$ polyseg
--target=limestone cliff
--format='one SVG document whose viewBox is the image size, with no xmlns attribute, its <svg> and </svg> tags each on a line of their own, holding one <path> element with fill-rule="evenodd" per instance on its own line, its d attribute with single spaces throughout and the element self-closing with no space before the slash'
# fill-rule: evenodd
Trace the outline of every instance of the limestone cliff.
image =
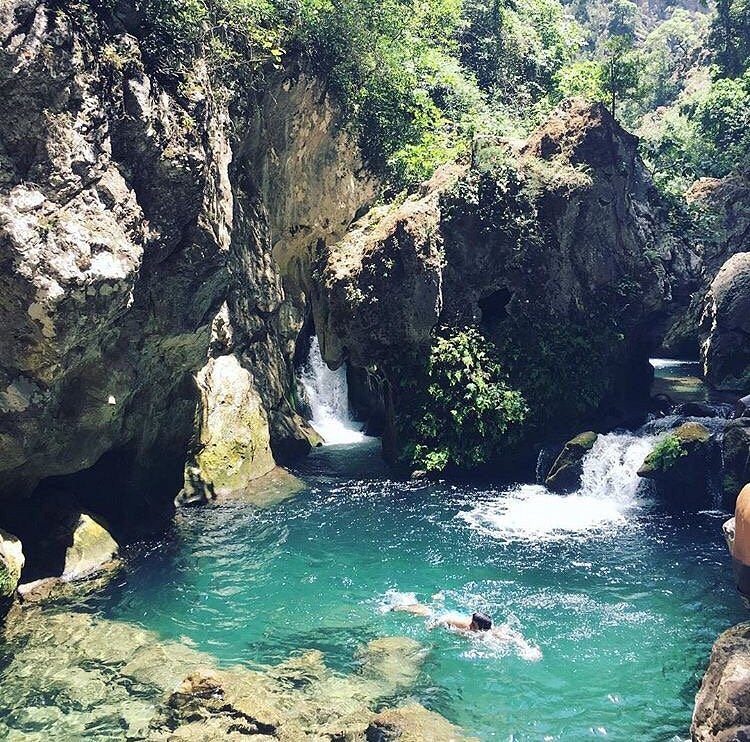
<svg viewBox="0 0 750 742">
<path fill-rule="evenodd" d="M 252 88 L 232 94 L 215 86 L 199 54 L 181 80 L 163 79 L 149 68 L 138 39 L 119 23 L 86 23 L 47 1 L 11 0 L 0 7 L 0 265 L 0 508 L 43 483 L 47 489 L 67 489 L 90 500 L 88 506 L 113 518 L 144 519 L 143 508 L 163 512 L 180 487 L 187 453 L 200 470 L 201 456 L 212 458 L 213 470 L 197 474 L 197 485 L 211 487 L 213 475 L 237 488 L 273 465 L 272 452 L 281 457 L 309 447 L 307 426 L 295 412 L 292 359 L 306 304 L 306 285 L 311 247 L 341 234 L 373 192 L 373 185 L 321 84 L 296 66 L 261 73 Z M 221 451 L 205 452 L 211 424 L 228 401 L 209 380 L 218 368 L 234 375 L 240 403 L 253 397 L 258 412 L 246 417 L 257 445 L 244 450 L 240 477 L 234 461 L 225 461 L 227 471 L 216 472 Z M 188 452 L 199 400 L 199 429 Z"/>
<path fill-rule="evenodd" d="M 633 403 L 644 402 L 650 379 L 649 352 L 655 341 L 655 324 L 683 288 L 682 277 L 696 272 L 696 255 L 664 226 L 663 208 L 637 153 L 637 140 L 616 124 L 603 106 L 576 100 L 565 102 L 526 143 L 478 141 L 470 165 L 444 168 L 420 193 L 402 203 L 372 211 L 340 242 L 328 248 L 319 263 L 323 290 L 313 303 L 324 355 L 333 365 L 346 361 L 380 375 L 386 383 L 392 453 L 401 444 L 397 417 L 407 415 L 409 392 L 401 393 L 400 381 L 420 364 L 436 327 L 476 325 L 494 342 L 515 386 L 523 391 L 533 410 L 528 429 L 530 438 L 579 430 L 587 421 L 600 425 L 621 421 Z"/>
</svg>

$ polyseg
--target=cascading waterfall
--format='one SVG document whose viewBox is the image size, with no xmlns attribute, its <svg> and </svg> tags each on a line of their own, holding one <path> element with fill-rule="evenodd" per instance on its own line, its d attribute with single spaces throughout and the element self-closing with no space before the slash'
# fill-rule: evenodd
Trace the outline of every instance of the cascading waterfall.
<svg viewBox="0 0 750 742">
<path fill-rule="evenodd" d="M 643 481 L 637 477 L 637 471 L 658 438 L 653 435 L 614 433 L 600 436 L 592 449 L 584 459 L 581 486 L 575 493 L 565 496 L 553 493 L 541 485 L 525 484 L 504 492 L 498 497 L 478 505 L 460 516 L 479 532 L 504 540 L 546 541 L 575 538 L 587 538 L 594 532 L 605 531 L 615 525 L 625 523 L 627 512 L 638 505 L 637 491 Z"/>
<path fill-rule="evenodd" d="M 352 419 L 349 409 L 346 370 L 343 366 L 334 372 L 327 366 L 322 357 L 318 340 L 314 335 L 311 341 L 308 359 L 299 374 L 299 380 L 305 390 L 312 415 L 310 423 L 327 445 L 349 444 L 363 441 L 366 437 L 361 431 L 361 425 Z"/>
</svg>

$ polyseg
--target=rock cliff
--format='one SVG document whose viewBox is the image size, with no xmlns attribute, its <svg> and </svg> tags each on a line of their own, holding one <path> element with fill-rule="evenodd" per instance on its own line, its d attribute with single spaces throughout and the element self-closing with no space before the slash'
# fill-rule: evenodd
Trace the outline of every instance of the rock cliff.
<svg viewBox="0 0 750 742">
<path fill-rule="evenodd" d="M 245 482 L 268 471 L 274 460 L 309 448 L 307 426 L 295 412 L 292 357 L 305 312 L 311 248 L 343 233 L 355 214 L 372 196 L 374 187 L 321 84 L 294 65 L 260 74 L 253 88 L 231 95 L 214 84 L 199 54 L 181 80 L 164 79 L 150 69 L 138 39 L 119 21 L 83 20 L 57 3 L 11 0 L 0 7 L 0 185 L 0 511 L 40 485 L 90 500 L 86 505 L 116 521 L 143 522 L 166 510 L 182 483 L 185 458 L 191 458 L 191 487 L 205 490 L 218 486 L 241 489 Z M 257 413 L 245 416 L 253 446 L 242 448 L 242 463 L 232 458 L 232 440 L 219 452 L 215 425 L 230 403 L 220 387 L 226 382 L 238 389 L 237 403 L 253 399 Z"/>
<path fill-rule="evenodd" d="M 478 141 L 470 165 L 445 167 L 417 194 L 402 203 L 371 211 L 341 242 L 330 246 L 318 260 L 322 291 L 312 299 L 324 357 L 333 365 L 346 361 L 380 375 L 386 383 L 391 453 L 395 454 L 408 423 L 399 427 L 399 418 L 408 417 L 408 393 L 400 394 L 400 380 L 414 373 L 429 346 L 435 327 L 475 325 L 496 345 L 513 384 L 523 392 L 532 409 L 527 429 L 530 436 L 571 433 L 588 422 L 600 425 L 622 419 L 633 403 L 643 402 L 650 383 L 649 351 L 654 345 L 654 322 L 665 314 L 698 266 L 695 254 L 664 226 L 662 206 L 637 153 L 637 141 L 614 121 L 603 106 L 576 100 L 564 102 L 543 126 L 524 143 Z"/>
</svg>

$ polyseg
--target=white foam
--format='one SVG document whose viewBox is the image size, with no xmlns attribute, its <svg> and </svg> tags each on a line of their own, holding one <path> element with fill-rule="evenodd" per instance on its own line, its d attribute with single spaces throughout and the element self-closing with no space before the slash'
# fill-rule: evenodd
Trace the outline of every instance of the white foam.
<svg viewBox="0 0 750 742">
<path fill-rule="evenodd" d="M 330 370 L 322 358 L 317 337 L 312 337 L 307 364 L 300 370 L 299 379 L 305 390 L 312 414 L 311 424 L 327 445 L 351 444 L 363 441 L 366 437 L 361 431 L 361 426 L 352 419 L 349 410 L 346 370 L 343 366 L 335 371 Z"/>
<path fill-rule="evenodd" d="M 552 493 L 541 485 L 522 485 L 503 493 L 493 500 L 479 504 L 469 511 L 460 513 L 459 517 L 480 533 L 505 541 L 553 541 L 575 537 L 586 538 L 627 522 L 627 513 L 638 506 L 637 492 L 640 482 L 636 472 L 657 439 L 653 436 L 638 437 L 626 434 L 601 435 L 584 460 L 581 488 L 576 492 L 567 496 Z"/>
<path fill-rule="evenodd" d="M 381 613 L 386 613 L 400 606 L 414 605 L 420 602 L 414 592 L 403 592 L 390 589 L 380 598 L 378 611 Z"/>
</svg>

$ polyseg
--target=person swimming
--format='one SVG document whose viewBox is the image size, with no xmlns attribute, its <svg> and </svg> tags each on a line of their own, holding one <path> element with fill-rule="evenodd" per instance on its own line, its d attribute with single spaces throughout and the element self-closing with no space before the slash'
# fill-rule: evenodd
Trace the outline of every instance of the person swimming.
<svg viewBox="0 0 750 742">
<path fill-rule="evenodd" d="M 461 631 L 482 632 L 491 630 L 493 625 L 492 620 L 487 614 L 480 612 L 474 612 L 470 617 L 450 614 L 439 618 L 434 621 L 431 626 L 440 626 Z M 391 611 L 408 613 L 412 615 L 423 616 L 432 616 L 434 612 L 433 609 L 426 605 L 418 602 L 401 604 L 392 606 Z"/>
</svg>

